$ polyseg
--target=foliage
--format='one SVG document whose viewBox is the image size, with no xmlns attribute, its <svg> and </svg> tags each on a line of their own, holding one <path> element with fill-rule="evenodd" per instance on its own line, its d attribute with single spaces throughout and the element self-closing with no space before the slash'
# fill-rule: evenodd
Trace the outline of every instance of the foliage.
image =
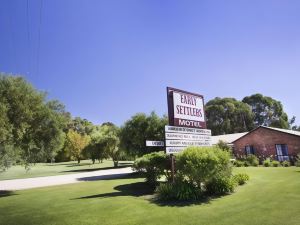
<svg viewBox="0 0 300 225">
<path fill-rule="evenodd" d="M 146 180 L 151 186 L 155 186 L 160 178 L 164 175 L 169 179 L 170 179 L 170 160 L 168 155 L 167 155 L 163 152 L 154 152 L 144 155 L 144 156 L 137 159 L 135 161 L 133 165 L 133 169 L 145 175 L 146 179 Z"/>
<path fill-rule="evenodd" d="M 254 155 L 254 154 L 249 154 L 245 159 L 245 163 L 246 161 L 247 165 L 252 166 L 257 166 L 259 165 L 259 161 L 257 157 L 257 156 Z"/>
<path fill-rule="evenodd" d="M 82 135 L 91 135 L 92 133 L 96 128 L 93 124 L 93 123 L 87 120 L 88 119 L 83 119 L 79 117 L 75 117 L 74 119 L 70 120 L 67 126 L 68 131 L 69 130 L 73 130 Z"/>
<path fill-rule="evenodd" d="M 164 140 L 164 127 L 167 123 L 167 117 L 160 118 L 154 111 L 148 116 L 143 113 L 139 113 L 133 116 L 130 120 L 126 121 L 124 125 L 121 129 L 120 135 L 121 147 L 126 151 L 128 155 L 137 156 L 141 156 L 148 153 L 161 150 L 161 148 L 157 147 L 146 147 L 145 144 L 146 140 Z"/>
<path fill-rule="evenodd" d="M 24 78 L 15 76 L 9 76 L 4 74 L 0 74 L 0 159 L 1 167 L 7 167 L 14 163 L 18 160 L 28 166 L 29 164 L 47 160 L 52 161 L 57 152 L 62 148 L 65 139 L 63 131 L 66 125 L 66 113 L 63 105 L 57 101 L 46 101 L 46 94 L 39 91 L 32 87 Z"/>
<path fill-rule="evenodd" d="M 158 199 L 164 201 L 177 200 L 181 201 L 194 200 L 198 200 L 203 197 L 203 192 L 202 194 L 201 189 L 197 188 L 192 184 L 187 182 L 188 181 L 178 181 L 175 183 L 162 183 L 157 187 L 155 192 L 156 192 Z"/>
<path fill-rule="evenodd" d="M 104 143 L 104 154 L 106 154 L 110 157 L 111 157 L 114 163 L 114 166 L 117 167 L 118 165 L 119 159 L 120 161 L 123 157 L 124 153 L 120 147 L 120 140 L 119 138 L 120 130 L 117 126 L 113 125 L 103 125 L 102 127 L 101 125 L 100 132 L 102 133 L 102 137 L 100 138 L 100 142 Z"/>
<path fill-rule="evenodd" d="M 206 184 L 207 193 L 211 195 L 219 195 L 226 194 L 234 192 L 234 190 L 237 185 L 236 180 L 231 178 L 232 177 L 215 177 Z"/>
<path fill-rule="evenodd" d="M 82 155 L 84 148 L 88 145 L 90 141 L 90 137 L 88 135 L 84 134 L 83 135 L 75 131 L 71 130 L 69 130 L 68 134 L 67 132 L 66 145 L 66 149 L 69 151 L 70 155 L 80 163 L 81 158 L 82 160 Z"/>
<path fill-rule="evenodd" d="M 235 180 L 235 181 L 238 185 L 242 185 L 246 183 L 250 178 L 248 174 L 242 173 L 238 173 L 240 174 L 237 174 L 233 176 L 233 180 Z"/>
<path fill-rule="evenodd" d="M 217 146 L 220 150 L 221 149 L 224 151 L 228 151 L 226 152 L 232 153 L 232 149 L 228 144 L 228 143 L 221 140 L 217 143 L 216 147 Z"/>
<path fill-rule="evenodd" d="M 290 166 L 290 162 L 285 160 L 285 161 L 282 162 L 282 166 L 285 167 L 289 167 Z"/>
<path fill-rule="evenodd" d="M 216 98 L 206 103 L 206 112 L 207 124 L 208 128 L 212 130 L 213 135 L 218 135 L 249 131 L 253 129 L 254 126 L 253 121 L 253 115 L 249 106 L 246 104 L 233 98 Z"/>
<path fill-rule="evenodd" d="M 256 127 L 261 125 L 282 128 L 286 128 L 286 130 L 289 126 L 288 117 L 286 113 L 284 112 L 283 107 L 280 101 L 278 101 L 270 97 L 264 96 L 261 94 L 253 94 L 255 95 L 248 96 L 243 99 L 243 102 L 247 104 L 251 107 L 252 111 L 254 114 L 254 122 Z"/>
<path fill-rule="evenodd" d="M 177 156 L 176 161 L 176 166 L 178 175 L 189 182 L 194 184 L 201 189 L 203 184 L 210 182 L 214 177 L 230 177 L 232 167 L 230 161 L 229 153 L 221 150 L 217 147 L 189 147 Z"/>
<path fill-rule="evenodd" d="M 272 166 L 275 167 L 279 167 L 280 166 L 280 162 L 276 160 L 273 160 L 272 162 Z"/>
<path fill-rule="evenodd" d="M 263 161 L 263 165 L 266 167 L 270 167 L 271 166 L 271 162 L 270 158 L 267 158 L 267 159 Z"/>
<path fill-rule="evenodd" d="M 245 165 L 243 161 L 239 160 L 235 160 L 234 162 L 234 166 L 239 167 L 243 167 Z"/>
<path fill-rule="evenodd" d="M 295 163 L 296 168 L 297 167 L 300 167 L 300 161 L 298 159 Z"/>
</svg>

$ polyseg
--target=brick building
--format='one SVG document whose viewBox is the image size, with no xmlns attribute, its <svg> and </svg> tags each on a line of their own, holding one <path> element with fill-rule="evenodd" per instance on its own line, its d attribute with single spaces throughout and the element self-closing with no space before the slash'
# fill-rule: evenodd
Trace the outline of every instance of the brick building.
<svg viewBox="0 0 300 225">
<path fill-rule="evenodd" d="M 294 156 L 300 153 L 300 132 L 296 131 L 283 129 L 261 126 L 253 130 L 232 141 L 233 149 L 234 154 L 238 157 L 242 155 L 254 154 L 260 158 L 272 157 L 280 161 L 288 160 L 292 160 Z"/>
</svg>

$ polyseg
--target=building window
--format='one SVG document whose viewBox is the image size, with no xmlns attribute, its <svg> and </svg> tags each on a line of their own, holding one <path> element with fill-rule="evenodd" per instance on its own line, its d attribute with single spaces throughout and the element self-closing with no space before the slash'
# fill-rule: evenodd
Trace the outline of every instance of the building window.
<svg viewBox="0 0 300 225">
<path fill-rule="evenodd" d="M 287 161 L 289 160 L 288 151 L 288 146 L 285 144 L 276 144 L 276 149 L 277 157 L 278 161 L 283 161 L 287 160 Z"/>
<path fill-rule="evenodd" d="M 253 154 L 254 156 L 254 147 L 249 145 L 248 145 L 246 146 L 245 147 L 245 151 L 246 155 L 248 155 Z"/>
</svg>

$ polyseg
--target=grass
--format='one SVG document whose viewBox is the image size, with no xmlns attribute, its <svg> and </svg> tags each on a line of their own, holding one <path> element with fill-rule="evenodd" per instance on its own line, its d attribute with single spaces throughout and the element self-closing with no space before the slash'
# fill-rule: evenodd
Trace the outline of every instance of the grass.
<svg viewBox="0 0 300 225">
<path fill-rule="evenodd" d="M 113 162 L 110 160 L 104 160 L 103 163 L 98 163 L 92 164 L 91 160 L 84 160 L 78 165 L 77 161 L 58 163 L 38 163 L 32 166 L 31 166 L 29 170 L 25 170 L 24 166 L 14 166 L 3 172 L 0 172 L 0 180 L 16 179 L 21 178 L 26 178 L 46 176 L 60 175 L 67 174 L 85 172 L 89 172 L 97 170 L 113 168 Z M 131 162 L 122 161 L 118 164 L 121 166 L 131 165 Z"/>
<path fill-rule="evenodd" d="M 249 167 L 247 168 L 235 168 L 234 173 L 241 172 L 250 174 L 250 181 L 245 185 L 238 187 L 235 193 L 219 198 L 212 199 L 206 202 L 186 203 L 181 205 L 173 203 L 163 205 L 153 202 L 151 192 L 144 184 L 143 179 L 132 175 L 122 179 L 94 181 L 68 185 L 4 193 L 0 194 L 0 225 L 77 225 L 81 224 L 88 225 L 94 224 L 111 225 L 128 224 L 132 225 L 167 224 L 177 225 L 182 224 L 223 225 L 300 225 L 300 169 L 295 167 L 285 168 L 259 168 Z"/>
</svg>

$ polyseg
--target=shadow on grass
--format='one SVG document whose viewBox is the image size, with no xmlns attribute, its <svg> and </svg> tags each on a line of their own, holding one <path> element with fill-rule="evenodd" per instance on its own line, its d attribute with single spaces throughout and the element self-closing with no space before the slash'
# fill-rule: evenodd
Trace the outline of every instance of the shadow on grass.
<svg viewBox="0 0 300 225">
<path fill-rule="evenodd" d="M 146 185 L 145 182 L 135 182 L 137 183 L 133 183 L 115 186 L 114 189 L 116 192 L 105 193 L 92 195 L 80 197 L 75 199 L 86 199 L 101 198 L 118 197 L 123 196 L 127 196 L 138 197 L 146 195 L 153 194 L 154 189 Z"/>
<path fill-rule="evenodd" d="M 92 181 L 105 180 L 109 180 L 124 179 L 128 179 L 132 178 L 132 173 L 126 173 L 122 174 L 113 174 L 105 175 L 93 176 L 87 177 L 77 178 L 78 181 Z"/>
<path fill-rule="evenodd" d="M 104 193 L 92 195 L 84 196 L 77 198 L 71 200 L 74 200 L 93 199 L 97 198 L 101 199 L 102 198 L 109 198 L 125 196 L 140 197 L 145 197 L 145 200 L 148 200 L 150 203 L 155 204 L 162 207 L 181 207 L 195 205 L 209 204 L 214 200 L 225 196 L 221 196 L 203 197 L 202 199 L 193 201 L 165 201 L 159 200 L 154 192 L 155 189 L 150 187 L 149 186 L 146 182 L 134 182 L 136 183 L 132 183 L 120 185 L 114 187 L 115 192 Z M 120 179 L 140 178 L 142 177 L 138 174 L 131 174 L 121 178 L 117 178 Z M 114 178 L 109 178 L 112 179 L 116 179 Z"/>
<path fill-rule="evenodd" d="M 111 166 L 111 167 L 95 168 L 80 169 L 76 170 L 61 171 L 60 173 L 64 173 L 73 172 L 71 173 L 78 172 L 90 172 L 103 170 L 116 169 L 125 168 L 131 166 L 129 163 L 128 165 L 124 165 L 116 167 Z"/>
<path fill-rule="evenodd" d="M 15 195 L 18 195 L 12 191 L 0 190 L 0 198 L 7 197 Z"/>
<path fill-rule="evenodd" d="M 164 201 L 157 199 L 158 198 L 154 196 L 153 198 L 149 200 L 152 203 L 162 207 L 181 207 L 194 205 L 198 205 L 209 204 L 214 200 L 226 196 L 224 195 L 222 196 L 208 196 L 201 198 L 203 199 L 195 200 L 184 201 L 174 200 Z"/>
</svg>

